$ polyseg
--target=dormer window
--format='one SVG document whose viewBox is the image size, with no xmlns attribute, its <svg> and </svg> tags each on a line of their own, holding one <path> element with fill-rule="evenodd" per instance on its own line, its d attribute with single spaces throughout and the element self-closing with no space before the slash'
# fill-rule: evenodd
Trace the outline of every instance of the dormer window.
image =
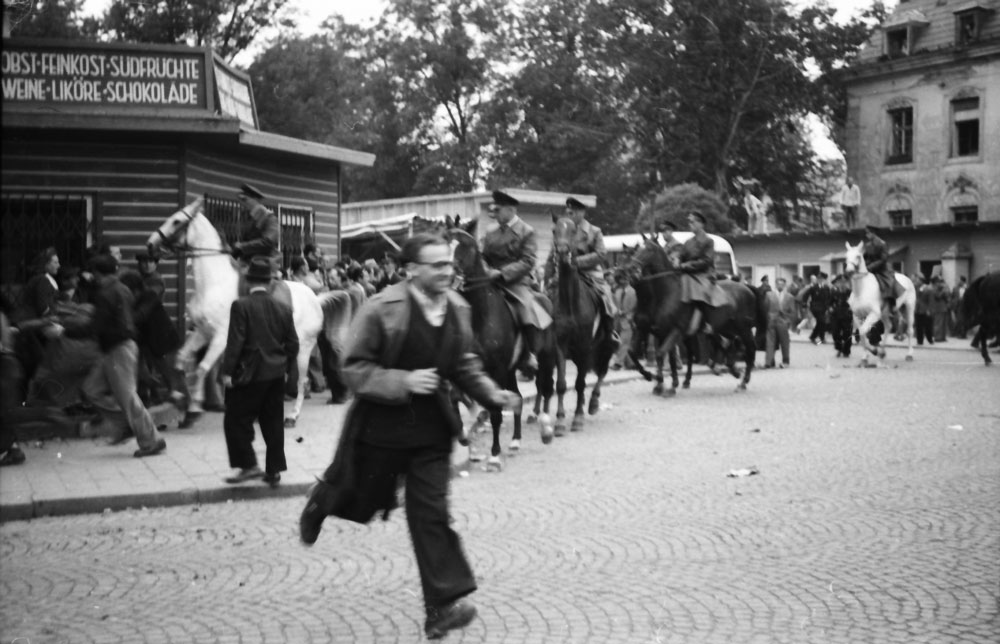
<svg viewBox="0 0 1000 644">
<path fill-rule="evenodd" d="M 887 53 L 889 57 L 894 58 L 908 56 L 910 51 L 909 42 L 909 29 L 905 27 L 886 31 L 885 33 Z"/>
<path fill-rule="evenodd" d="M 956 43 L 960 46 L 967 45 L 978 40 L 980 32 L 981 13 L 980 10 L 974 9 L 955 14 L 956 30 Z"/>
<path fill-rule="evenodd" d="M 883 26 L 885 55 L 891 58 L 907 57 L 913 53 L 917 31 L 927 27 L 930 23 L 920 10 L 904 10 L 896 12 Z"/>
</svg>

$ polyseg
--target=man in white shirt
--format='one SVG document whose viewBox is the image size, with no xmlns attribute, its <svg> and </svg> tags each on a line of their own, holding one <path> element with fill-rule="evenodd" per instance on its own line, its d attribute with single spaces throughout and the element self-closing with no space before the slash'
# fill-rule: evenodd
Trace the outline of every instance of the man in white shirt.
<svg viewBox="0 0 1000 644">
<path fill-rule="evenodd" d="M 844 216 L 844 220 L 845 228 L 850 229 L 856 227 L 857 217 L 857 212 L 861 201 L 860 189 L 854 181 L 852 177 L 848 176 L 847 181 L 840 193 L 840 201 Z"/>
</svg>

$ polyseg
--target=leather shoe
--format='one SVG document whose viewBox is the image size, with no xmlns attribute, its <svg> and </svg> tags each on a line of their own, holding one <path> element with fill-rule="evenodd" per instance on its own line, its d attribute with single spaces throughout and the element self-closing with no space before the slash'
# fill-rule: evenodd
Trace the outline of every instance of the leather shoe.
<svg viewBox="0 0 1000 644">
<path fill-rule="evenodd" d="M 268 472 L 263 475 L 262 479 L 264 483 L 268 484 L 271 488 L 277 487 L 280 482 L 281 478 L 280 473 L 274 473 Z"/>
<path fill-rule="evenodd" d="M 300 538 L 304 545 L 313 545 L 316 541 L 321 530 L 322 524 L 333 508 L 334 499 L 334 488 L 324 481 L 318 481 L 310 488 L 307 498 L 307 503 L 300 516 L 299 525 Z"/>
<path fill-rule="evenodd" d="M 425 633 L 428 639 L 441 639 L 451 630 L 463 628 L 469 624 L 476 616 L 476 607 L 468 600 L 463 598 L 439 608 L 427 608 L 428 615 L 425 624 Z"/>
<path fill-rule="evenodd" d="M 165 440 L 161 438 L 150 447 L 137 449 L 134 453 L 134 457 L 139 458 L 156 455 L 162 452 L 166 449 L 166 444 Z"/>
<path fill-rule="evenodd" d="M 233 475 L 225 478 L 225 482 L 231 484 L 236 484 L 255 479 L 264 477 L 264 472 L 257 466 L 247 468 L 243 468 Z"/>
</svg>

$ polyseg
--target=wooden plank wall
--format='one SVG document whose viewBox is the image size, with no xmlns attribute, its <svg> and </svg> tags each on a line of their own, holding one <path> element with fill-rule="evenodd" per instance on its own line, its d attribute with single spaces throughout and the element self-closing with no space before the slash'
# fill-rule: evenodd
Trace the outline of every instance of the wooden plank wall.
<svg viewBox="0 0 1000 644">
<path fill-rule="evenodd" d="M 316 241 L 328 255 L 336 255 L 338 239 L 338 199 L 337 164 L 333 162 L 278 160 L 257 154 L 250 147 L 237 151 L 213 149 L 191 145 L 185 152 L 185 188 L 187 201 L 207 193 L 222 197 L 235 198 L 242 183 L 249 183 L 265 195 L 266 205 L 276 212 L 278 204 L 314 209 Z"/>
<path fill-rule="evenodd" d="M 93 243 L 105 243 L 122 247 L 124 268 L 136 268 L 135 255 L 144 248 L 149 236 L 167 216 L 176 211 L 180 194 L 180 146 L 168 144 L 133 144 L 76 140 L 69 136 L 58 139 L 41 136 L 29 138 L 5 139 L 2 155 L 2 184 L 4 193 L 25 193 L 48 194 L 72 193 L 90 196 L 93 200 Z M 177 316 L 178 268 L 176 260 L 163 260 L 158 266 L 166 281 L 165 305 L 173 318 Z"/>
</svg>

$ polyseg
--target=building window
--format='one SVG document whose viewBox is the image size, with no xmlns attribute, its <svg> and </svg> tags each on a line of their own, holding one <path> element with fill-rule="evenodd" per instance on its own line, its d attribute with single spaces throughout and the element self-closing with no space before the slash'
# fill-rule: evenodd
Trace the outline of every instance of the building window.
<svg viewBox="0 0 1000 644">
<path fill-rule="evenodd" d="M 888 163 L 892 164 L 901 163 L 907 163 L 912 161 L 913 134 L 913 107 L 903 107 L 902 108 L 892 109 L 888 112 L 891 130 L 891 136 Z"/>
<path fill-rule="evenodd" d="M 979 154 L 980 122 L 979 97 L 955 99 L 951 102 L 952 122 L 952 135 L 951 156 L 975 156 Z"/>
<path fill-rule="evenodd" d="M 92 242 L 92 198 L 83 194 L 3 194 L 0 206 L 0 227 L 2 234 L 0 245 L 0 287 L 16 309 L 20 303 L 20 290 L 32 274 L 37 255 L 50 246 L 56 249 L 61 265 L 83 269 L 86 259 L 86 249 Z"/>
<path fill-rule="evenodd" d="M 901 227 L 912 226 L 912 211 L 907 209 L 908 210 L 891 210 L 888 212 L 891 227 Z"/>
<path fill-rule="evenodd" d="M 972 205 L 974 206 L 957 206 L 951 208 L 954 223 L 974 223 L 978 222 L 978 206 Z"/>
<path fill-rule="evenodd" d="M 976 9 L 955 13 L 956 37 L 956 43 L 960 46 L 964 46 L 979 40 L 980 34 L 981 10 Z"/>
<path fill-rule="evenodd" d="M 297 256 L 304 256 L 303 246 L 313 238 L 314 222 L 314 210 L 307 208 L 279 205 L 278 214 L 280 225 L 280 248 L 284 267 L 288 268 L 291 264 L 291 258 Z"/>
<path fill-rule="evenodd" d="M 908 56 L 910 51 L 909 34 L 909 30 L 906 26 L 901 28 L 890 29 L 885 32 L 886 46 L 886 53 L 890 58 L 894 58 Z"/>
<path fill-rule="evenodd" d="M 231 244 L 242 240 L 242 221 L 241 217 L 243 206 L 239 200 L 214 196 L 206 194 L 204 196 L 203 213 L 216 229 L 223 242 Z"/>
</svg>

